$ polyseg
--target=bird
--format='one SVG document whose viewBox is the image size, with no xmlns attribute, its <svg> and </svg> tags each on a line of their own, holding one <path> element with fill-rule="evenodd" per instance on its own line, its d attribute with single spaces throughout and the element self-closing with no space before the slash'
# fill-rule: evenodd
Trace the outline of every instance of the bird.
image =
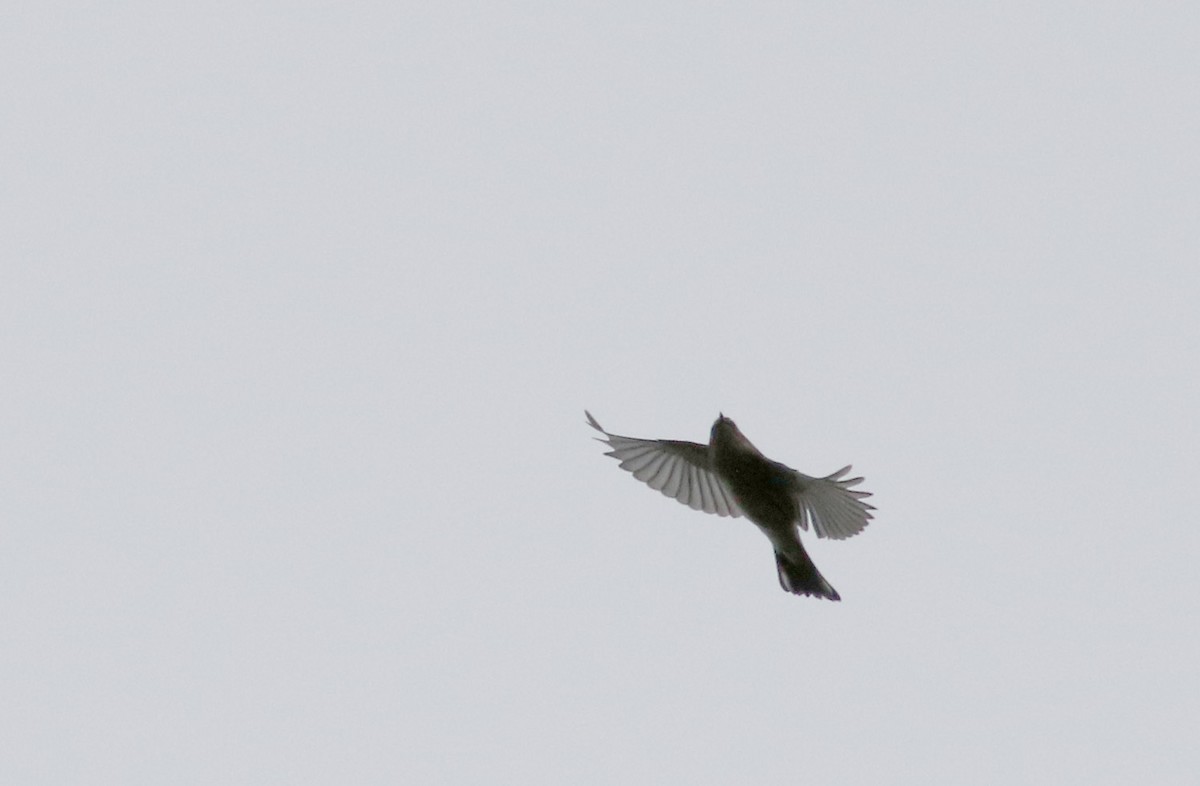
<svg viewBox="0 0 1200 786">
<path fill-rule="evenodd" d="M 799 529 L 808 530 L 810 522 L 817 537 L 843 540 L 861 532 L 873 517 L 874 507 L 862 500 L 872 494 L 852 488 L 863 482 L 863 477 L 845 478 L 852 468 L 851 464 L 825 477 L 812 477 L 764 456 L 723 412 L 712 425 L 708 445 L 688 441 L 640 439 L 608 433 L 586 409 L 587 424 L 605 436 L 596 439 L 613 448 L 605 454 L 621 462 L 619 466 L 647 485 L 691 508 L 724 517 L 746 517 L 758 527 L 773 545 L 779 582 L 786 592 L 840 602 L 841 596 L 817 569 L 800 540 Z"/>
</svg>

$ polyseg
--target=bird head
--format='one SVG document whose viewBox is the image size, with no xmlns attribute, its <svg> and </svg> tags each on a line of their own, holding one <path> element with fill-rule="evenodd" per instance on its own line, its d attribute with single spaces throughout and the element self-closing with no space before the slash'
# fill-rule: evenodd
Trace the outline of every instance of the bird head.
<svg viewBox="0 0 1200 786">
<path fill-rule="evenodd" d="M 723 448 L 732 448 L 736 450 L 743 450 L 757 451 L 739 429 L 734 421 L 720 413 L 718 419 L 714 422 L 710 434 L 710 445 L 714 447 L 719 445 Z"/>
<path fill-rule="evenodd" d="M 733 445 L 749 442 L 738 429 L 738 425 L 731 418 L 726 418 L 725 413 L 721 413 L 713 423 L 713 431 L 708 433 L 708 444 L 713 445 L 719 444 L 726 445 Z"/>
</svg>

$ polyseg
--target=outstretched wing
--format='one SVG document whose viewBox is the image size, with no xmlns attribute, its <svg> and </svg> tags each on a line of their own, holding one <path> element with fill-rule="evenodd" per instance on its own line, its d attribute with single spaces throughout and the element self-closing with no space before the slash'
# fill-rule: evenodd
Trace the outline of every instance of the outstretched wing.
<svg viewBox="0 0 1200 786">
<path fill-rule="evenodd" d="M 799 509 L 798 524 L 807 531 L 810 520 L 816 534 L 822 538 L 845 539 L 861 532 L 872 518 L 873 506 L 861 500 L 872 495 L 868 492 L 853 490 L 852 487 L 862 482 L 862 476 L 845 480 L 840 479 L 852 469 L 849 465 L 828 476 L 818 479 L 797 472 L 797 489 L 795 496 Z"/>
<path fill-rule="evenodd" d="M 707 446 L 692 442 L 668 440 L 644 440 L 612 434 L 604 430 L 589 412 L 585 411 L 588 424 L 605 435 L 597 441 L 606 442 L 613 449 L 605 454 L 618 459 L 621 467 L 652 488 L 695 509 L 721 516 L 741 516 L 742 512 L 731 493 L 715 473 L 710 470 Z"/>
</svg>

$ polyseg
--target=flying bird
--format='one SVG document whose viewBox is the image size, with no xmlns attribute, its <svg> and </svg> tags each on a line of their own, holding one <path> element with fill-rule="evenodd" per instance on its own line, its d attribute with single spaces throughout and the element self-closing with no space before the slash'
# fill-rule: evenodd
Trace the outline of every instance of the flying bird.
<svg viewBox="0 0 1200 786">
<path fill-rule="evenodd" d="M 747 517 L 768 537 L 774 548 L 778 578 L 784 591 L 839 601 L 840 595 L 819 572 L 799 539 L 799 528 L 807 531 L 810 523 L 818 538 L 846 539 L 862 531 L 872 518 L 873 506 L 863 501 L 870 493 L 852 489 L 864 480 L 860 477 L 844 479 L 851 465 L 823 477 L 811 477 L 764 456 L 740 431 L 734 421 L 721 414 L 712 426 L 708 445 L 685 441 L 639 439 L 608 433 L 586 409 L 587 423 L 605 436 L 601 440 L 613 449 L 606 454 L 618 460 L 621 467 L 652 488 L 692 508 L 721 516 Z"/>
</svg>

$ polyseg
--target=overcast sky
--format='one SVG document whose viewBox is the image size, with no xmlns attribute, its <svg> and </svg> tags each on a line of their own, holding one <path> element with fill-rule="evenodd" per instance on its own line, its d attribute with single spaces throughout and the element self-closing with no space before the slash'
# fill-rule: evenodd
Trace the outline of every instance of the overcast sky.
<svg viewBox="0 0 1200 786">
<path fill-rule="evenodd" d="M 1181 4 L 487 3 L 137 3 L 17 4 L 0 32 L 0 473 L 0 783 L 112 784 L 605 784 L 1193 784 L 1200 766 L 1200 525 L 1192 505 L 1200 463 L 1200 58 L 1200 13 Z M 768 542 L 750 523 L 697 513 L 633 481 L 590 438 L 584 406 L 614 433 L 702 441 L 722 410 L 769 456 L 814 475 L 853 463 L 879 510 L 864 534 L 842 542 L 804 539 L 841 604 L 781 592 Z"/>
</svg>

